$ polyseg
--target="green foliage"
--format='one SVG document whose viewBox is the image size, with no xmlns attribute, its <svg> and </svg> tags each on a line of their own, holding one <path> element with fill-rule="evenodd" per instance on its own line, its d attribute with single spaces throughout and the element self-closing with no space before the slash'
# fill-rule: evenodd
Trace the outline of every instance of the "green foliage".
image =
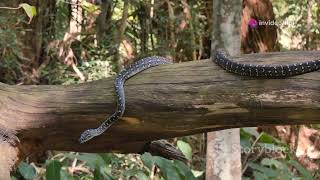
<svg viewBox="0 0 320 180">
<path fill-rule="evenodd" d="M 35 15 L 36 17 L 37 11 L 35 6 L 32 6 L 26 3 L 22 3 L 18 6 L 22 8 L 23 8 L 23 9 L 29 18 L 29 22 L 31 22 L 31 20 L 32 20 Z"/>
<path fill-rule="evenodd" d="M 148 171 L 149 173 L 153 166 L 158 166 L 161 172 L 162 177 L 169 180 L 171 179 L 176 180 L 181 179 L 190 180 L 194 180 L 196 179 L 191 170 L 183 163 L 179 161 L 173 161 L 173 162 L 161 157 L 157 156 L 152 156 L 148 153 L 146 153 L 141 156 L 141 160 L 143 161 L 144 165 L 148 167 Z"/>
<path fill-rule="evenodd" d="M 17 26 L 17 22 L 23 22 L 23 16 L 21 15 L 17 16 L 19 15 L 12 16 L 9 18 L 6 16 L 14 13 L 13 12 L 0 10 L 0 82 L 4 82 L 10 84 L 15 84 L 18 79 L 20 74 L 19 71 L 20 67 L 19 65 L 18 58 L 17 57 L 21 56 L 21 50 L 17 41 L 18 35 L 17 31 L 22 33 L 25 31 L 24 30 L 18 27 L 19 28 L 13 28 Z"/>
<path fill-rule="evenodd" d="M 61 84 L 65 85 L 82 83 L 78 76 L 75 75 L 73 70 L 69 67 L 66 67 L 64 64 L 60 63 L 55 63 L 48 65 L 46 68 L 41 71 L 41 76 L 43 77 L 43 81 L 50 84 Z M 96 60 L 92 60 L 88 62 L 82 62 L 81 66 L 77 66 L 81 72 L 83 72 L 88 81 L 97 80 L 104 78 L 109 77 L 115 73 L 112 71 L 112 67 L 108 61 Z"/>
<path fill-rule="evenodd" d="M 24 179 L 29 180 L 33 180 L 36 176 L 36 171 L 34 167 L 24 162 L 23 162 L 18 166 L 18 170 L 20 174 Z"/>
<path fill-rule="evenodd" d="M 61 170 L 61 166 L 62 166 L 60 162 L 56 160 L 49 160 L 51 161 L 47 161 L 46 166 L 47 166 L 46 169 L 46 180 L 60 180 L 61 178 L 60 172 Z"/>
<path fill-rule="evenodd" d="M 109 174 L 111 173 L 111 169 L 105 161 L 104 158 L 100 157 L 102 156 L 98 154 L 90 154 L 87 153 L 83 154 L 76 155 L 72 154 L 66 154 L 66 157 L 71 158 L 71 159 L 76 158 L 82 161 L 86 162 L 87 165 L 94 171 L 93 178 L 94 179 L 111 179 L 109 180 L 115 179 Z"/>
<path fill-rule="evenodd" d="M 63 180 L 75 180 L 75 178 L 64 169 L 61 169 L 60 172 L 60 179 Z M 59 175 L 55 176 L 55 177 L 59 177 L 57 176 Z"/>
<path fill-rule="evenodd" d="M 249 167 L 253 169 L 254 170 L 253 174 L 256 180 L 257 179 L 272 179 L 287 180 L 296 179 L 313 180 L 313 178 L 310 172 L 309 172 L 302 166 L 296 161 L 292 160 L 287 161 L 285 160 L 278 160 L 266 158 L 264 158 L 259 164 L 251 162 L 249 163 Z M 296 175 L 290 170 L 292 167 L 297 169 L 300 175 Z"/>
<path fill-rule="evenodd" d="M 144 180 L 148 180 L 151 176 L 155 176 L 160 179 L 189 180 L 195 180 L 197 179 L 189 167 L 180 161 L 176 161 L 168 160 L 164 158 L 156 156 L 152 156 L 148 153 L 141 155 L 141 160 L 137 155 L 135 158 L 114 154 L 100 154 L 80 153 L 82 154 L 74 153 L 65 153 L 53 157 L 49 160 L 46 161 L 45 176 L 47 180 L 70 180 L 82 178 L 83 179 L 94 179 L 101 180 L 99 179 L 113 180 L 121 178 L 126 179 L 130 179 L 134 178 Z M 12 177 L 15 178 L 23 177 L 26 179 L 35 179 L 41 177 L 41 173 L 37 174 L 34 167 L 24 162 L 19 165 L 19 173 Z M 74 168 L 81 167 L 85 170 L 81 171 L 77 171 L 73 175 L 67 172 L 71 165 Z M 154 169 L 156 165 L 159 169 L 161 173 L 154 174 Z M 38 168 L 37 172 L 41 172 L 41 167 L 36 167 Z M 74 165 L 75 159 L 77 163 Z M 57 157 L 61 157 L 58 160 Z M 86 173 L 91 172 L 93 173 Z"/>
<path fill-rule="evenodd" d="M 313 177 L 311 173 L 298 162 L 292 159 L 291 158 L 288 162 L 287 160 L 287 163 L 294 167 L 294 168 L 298 170 L 298 171 L 305 180 L 313 180 Z"/>
<path fill-rule="evenodd" d="M 277 0 L 272 2 L 277 21 L 280 22 L 289 22 L 288 24 L 284 24 L 278 28 L 280 36 L 280 42 L 282 46 L 285 50 L 294 49 L 304 48 L 306 44 L 306 35 L 308 34 L 306 26 L 307 22 L 307 14 L 308 0 Z M 311 14 L 312 18 L 310 31 L 311 35 L 309 45 L 309 49 L 317 49 L 318 41 L 320 37 L 320 34 L 317 21 L 318 12 L 317 3 L 313 3 L 311 10 Z M 292 43 L 294 44 L 298 44 L 292 47 Z M 289 39 L 294 40 L 296 41 L 288 41 Z"/>
<path fill-rule="evenodd" d="M 82 1 L 81 3 L 83 3 L 81 5 L 83 9 L 90 13 L 93 13 L 97 11 L 99 7 L 86 1 Z"/>
<path fill-rule="evenodd" d="M 303 167 L 300 163 L 293 159 L 294 155 L 290 151 L 288 146 L 277 139 L 265 133 L 259 133 L 252 128 L 242 128 L 241 131 L 241 144 L 243 155 L 246 160 L 243 164 L 243 167 L 251 168 L 252 174 L 254 178 L 259 180 L 276 179 L 282 180 L 289 179 L 312 179 L 311 173 Z M 296 173 L 294 173 L 292 169 L 296 169 Z M 249 178 L 245 176 L 244 179 Z"/>
<path fill-rule="evenodd" d="M 184 155 L 188 160 L 192 160 L 192 150 L 191 146 L 187 143 L 183 141 L 179 140 L 177 142 L 178 149 L 179 148 Z"/>
</svg>

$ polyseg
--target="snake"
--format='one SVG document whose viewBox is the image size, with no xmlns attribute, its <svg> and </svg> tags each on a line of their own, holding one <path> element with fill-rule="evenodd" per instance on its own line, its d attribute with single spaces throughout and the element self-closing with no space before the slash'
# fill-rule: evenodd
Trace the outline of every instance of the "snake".
<svg viewBox="0 0 320 180">
<path fill-rule="evenodd" d="M 212 57 L 213 62 L 214 62 L 225 70 L 234 74 L 242 76 L 257 77 L 255 78 L 274 79 L 285 78 L 295 76 L 311 72 L 316 71 L 320 69 L 320 59 L 310 60 L 312 61 L 307 61 L 299 63 L 285 64 L 260 65 L 256 65 L 244 63 L 237 62 L 230 57 L 229 56 L 226 51 L 219 49 L 213 53 L 213 59 Z"/>
<path fill-rule="evenodd" d="M 84 131 L 81 135 L 78 142 L 82 143 L 86 142 L 95 137 L 98 136 L 103 133 L 116 121 L 123 116 L 125 109 L 125 100 L 124 85 L 125 81 L 137 74 L 145 70 L 155 66 L 167 64 L 171 64 L 171 62 L 167 59 L 163 57 L 157 56 L 153 56 L 149 57 L 143 58 L 142 59 L 135 62 L 130 65 L 119 73 L 115 79 L 114 83 L 117 99 L 117 106 L 116 111 L 103 122 L 99 127 L 92 129 L 88 129 Z"/>
<path fill-rule="evenodd" d="M 221 67 L 228 72 L 238 75 L 242 76 L 246 76 L 259 78 L 272 79 L 285 78 L 289 77 L 303 74 L 319 70 L 320 68 L 320 59 L 317 59 L 299 63 L 285 64 L 276 64 L 264 65 L 243 63 L 237 62 L 228 55 L 225 50 L 218 49 L 213 53 L 212 57 L 212 61 Z M 152 56 L 141 59 L 130 65 L 119 73 L 116 78 L 114 82 L 117 98 L 117 108 L 114 114 L 108 117 L 98 128 L 85 130 L 81 135 L 78 142 L 82 143 L 86 142 L 95 137 L 100 135 L 106 131 L 113 123 L 123 116 L 125 109 L 125 101 L 124 84 L 126 80 L 135 75 L 149 68 L 160 65 L 167 64 L 172 64 L 169 60 L 163 57 L 157 56 Z"/>
</svg>

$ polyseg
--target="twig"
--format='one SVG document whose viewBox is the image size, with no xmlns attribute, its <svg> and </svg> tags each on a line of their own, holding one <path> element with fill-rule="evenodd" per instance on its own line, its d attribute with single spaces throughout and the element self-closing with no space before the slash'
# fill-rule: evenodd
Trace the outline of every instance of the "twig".
<svg viewBox="0 0 320 180">
<path fill-rule="evenodd" d="M 72 66 L 73 69 L 82 81 L 85 81 L 86 79 L 82 72 L 78 69 L 76 65 L 73 63 Z"/>
<path fill-rule="evenodd" d="M 2 9 L 15 10 L 20 9 L 22 7 L 18 6 L 20 7 L 0 7 L 0 9 Z"/>
</svg>

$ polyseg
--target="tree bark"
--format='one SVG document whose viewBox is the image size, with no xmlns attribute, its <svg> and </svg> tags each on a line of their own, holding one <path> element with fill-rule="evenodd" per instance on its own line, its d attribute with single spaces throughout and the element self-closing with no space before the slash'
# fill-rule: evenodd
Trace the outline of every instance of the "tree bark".
<svg viewBox="0 0 320 180">
<path fill-rule="evenodd" d="M 311 30 L 312 22 L 313 18 L 312 20 L 312 12 L 313 2 L 314 4 L 313 0 L 308 0 L 307 3 L 307 10 L 306 27 L 306 33 L 305 40 L 306 38 L 305 48 L 306 50 L 310 50 L 312 34 Z"/>
<path fill-rule="evenodd" d="M 168 46 L 171 49 L 175 49 L 177 45 L 177 41 L 175 35 L 176 30 L 175 29 L 175 23 L 174 25 L 175 17 L 174 10 L 172 6 L 172 2 L 169 0 L 165 0 L 166 4 L 167 4 L 168 18 L 168 25 L 167 25 L 168 27 L 168 31 L 170 35 L 169 37 Z M 176 60 L 176 58 L 173 59 Z M 174 53 L 173 55 L 175 55 Z"/>
<path fill-rule="evenodd" d="M 16 131 L 20 141 L 17 145 L 19 152 L 19 157 L 23 158 L 40 150 L 55 150 L 93 152 L 109 152 L 114 151 L 126 153 L 133 153 L 140 152 L 144 146 L 149 141 L 237 127 L 288 124 L 303 124 L 320 123 L 320 83 L 320 72 L 315 72 L 285 79 L 255 79 L 237 76 L 226 72 L 209 60 L 198 61 L 154 67 L 139 74 L 128 81 L 125 86 L 127 104 L 125 113 L 123 118 L 115 123 L 107 132 L 85 144 L 78 144 L 78 138 L 85 129 L 97 127 L 103 120 L 114 112 L 116 104 L 112 78 L 76 85 L 67 86 L 57 85 L 39 85 L 11 86 L 0 83 L 0 127 L 6 127 L 6 131 Z M 252 54 L 234 58 L 236 60 L 255 63 L 258 58 L 260 64 L 272 59 L 272 62 L 289 63 L 316 59 L 320 56 L 320 52 L 301 52 L 258 54 Z"/>
<path fill-rule="evenodd" d="M 104 39 L 107 32 L 110 27 L 110 21 L 112 14 L 111 10 L 112 8 L 112 1 L 102 1 L 101 8 L 101 12 L 98 17 L 97 20 L 97 40 L 99 44 L 103 43 L 103 39 Z"/>
<path fill-rule="evenodd" d="M 11 145 L 5 142 L 1 141 L 0 142 L 0 153 L 1 151 L 0 160 L 0 179 L 3 180 L 10 180 L 10 171 L 18 160 L 18 149 L 15 147 L 9 146 Z"/>
<path fill-rule="evenodd" d="M 117 47 L 115 57 L 115 61 L 117 65 L 116 68 L 117 72 L 121 71 L 123 68 L 123 61 L 121 57 L 120 56 L 120 47 L 123 40 L 125 36 L 125 32 L 127 25 L 128 14 L 129 6 L 130 1 L 128 0 L 124 0 L 124 4 L 123 8 L 122 17 L 120 23 L 118 35 L 116 42 Z"/>
<path fill-rule="evenodd" d="M 241 180 L 241 155 L 240 136 L 240 132 L 238 128 L 221 131 L 207 133 L 207 144 L 206 167 L 206 180 L 217 179 L 226 179 Z M 233 1 L 235 0 L 222 0 L 213 2 L 212 9 L 218 9 L 213 12 L 213 22 L 212 22 L 214 29 L 212 29 L 212 49 L 216 49 L 221 47 L 228 49 L 228 53 L 232 55 L 239 55 L 241 46 L 240 39 L 241 15 L 242 5 L 241 0 Z"/>
</svg>

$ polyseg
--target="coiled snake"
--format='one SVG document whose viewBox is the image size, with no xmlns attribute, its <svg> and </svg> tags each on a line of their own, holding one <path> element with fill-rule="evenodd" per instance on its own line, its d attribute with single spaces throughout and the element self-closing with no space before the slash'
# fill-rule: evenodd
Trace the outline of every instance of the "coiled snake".
<svg viewBox="0 0 320 180">
<path fill-rule="evenodd" d="M 318 59 L 295 64 L 277 65 L 259 65 L 245 64 L 237 62 L 231 59 L 226 54 L 223 50 L 219 50 L 214 53 L 212 60 L 217 64 L 227 71 L 238 75 L 245 76 L 257 77 L 273 79 L 274 78 L 283 78 L 302 74 L 319 70 L 320 68 L 320 60 Z M 121 118 L 125 110 L 125 104 L 124 83 L 126 80 L 140 72 L 154 66 L 165 64 L 171 64 L 168 60 L 162 57 L 154 56 L 150 57 L 144 58 L 130 65 L 130 66 L 119 73 L 115 80 L 115 86 L 117 97 L 117 107 L 116 112 L 105 120 L 98 128 L 85 130 L 81 135 L 79 142 L 83 143 L 101 134 L 105 131 L 116 121 Z"/>
</svg>

